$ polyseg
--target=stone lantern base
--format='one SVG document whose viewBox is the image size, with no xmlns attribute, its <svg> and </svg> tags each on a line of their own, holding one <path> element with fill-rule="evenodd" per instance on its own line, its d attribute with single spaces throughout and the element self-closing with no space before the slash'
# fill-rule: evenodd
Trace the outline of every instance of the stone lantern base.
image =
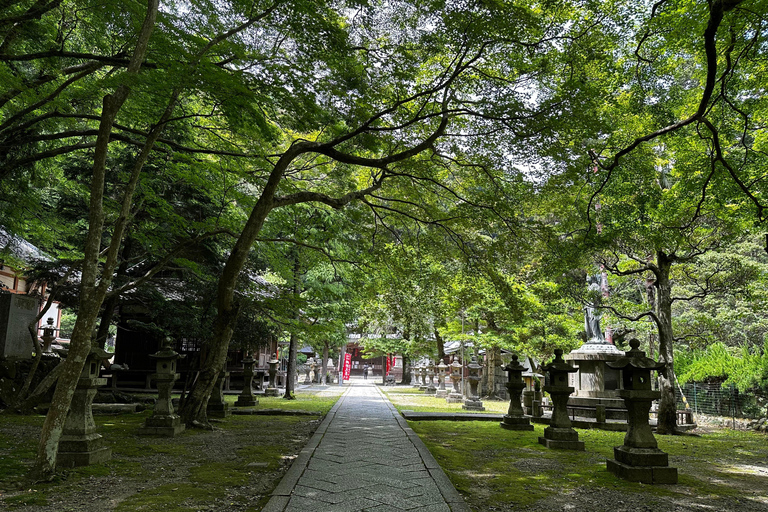
<svg viewBox="0 0 768 512">
<path fill-rule="evenodd" d="M 648 484 L 676 484 L 678 480 L 677 468 L 668 467 L 668 454 L 658 449 L 650 448 L 633 448 L 623 445 L 614 448 L 614 458 L 606 461 L 608 471 L 620 478 L 630 481 Z"/>
<path fill-rule="evenodd" d="M 252 407 L 257 405 L 258 401 L 256 397 L 252 395 L 249 396 L 239 395 L 234 405 L 238 407 Z"/>
<path fill-rule="evenodd" d="M 264 395 L 268 397 L 277 397 L 279 393 L 277 388 L 269 387 L 265 389 L 265 391 Z"/>
<path fill-rule="evenodd" d="M 447 404 L 448 403 L 461 403 L 464 401 L 463 397 L 460 393 L 452 392 L 454 391 L 450 392 L 446 399 Z"/>
<path fill-rule="evenodd" d="M 534 426 L 530 423 L 530 416 L 516 416 L 504 415 L 503 420 L 500 424 L 501 427 L 508 430 L 529 431 L 534 430 Z"/>
<path fill-rule="evenodd" d="M 229 404 L 225 403 L 215 403 L 213 404 L 209 403 L 206 409 L 206 413 L 208 417 L 213 418 L 224 418 L 229 417 L 232 413 L 229 408 Z"/>
<path fill-rule="evenodd" d="M 467 410 L 480 411 L 484 411 L 483 402 L 479 398 L 473 397 L 475 398 L 467 398 L 464 402 L 462 409 Z"/>
<path fill-rule="evenodd" d="M 556 428 L 551 426 L 544 429 L 544 436 L 538 438 L 539 443 L 549 448 L 556 449 L 566 449 L 571 450 L 584 451 L 585 447 L 584 442 L 578 439 L 578 433 L 571 428 Z"/>
<path fill-rule="evenodd" d="M 438 398 L 444 398 L 448 397 L 449 393 L 448 390 L 444 389 L 437 389 L 435 393 L 435 397 Z"/>
<path fill-rule="evenodd" d="M 58 468 L 70 468 L 103 463 L 111 460 L 111 448 L 106 445 L 106 442 L 102 436 L 95 433 L 91 433 L 83 436 L 75 435 L 62 435 L 59 445 L 56 466 Z"/>
<path fill-rule="evenodd" d="M 436 396 L 437 389 L 435 386 L 430 383 L 424 391 L 425 391 L 425 394 L 435 394 Z"/>
<path fill-rule="evenodd" d="M 142 435 L 172 437 L 179 434 L 185 430 L 185 426 L 182 422 L 181 417 L 175 414 L 163 416 L 154 416 L 147 418 L 143 426 L 138 429 L 138 434 Z"/>
</svg>

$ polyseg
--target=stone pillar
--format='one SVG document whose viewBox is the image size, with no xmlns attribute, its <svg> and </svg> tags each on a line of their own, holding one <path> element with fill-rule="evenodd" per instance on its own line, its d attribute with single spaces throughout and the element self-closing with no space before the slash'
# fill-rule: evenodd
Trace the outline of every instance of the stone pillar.
<svg viewBox="0 0 768 512">
<path fill-rule="evenodd" d="M 464 400 L 460 389 L 461 373 L 463 366 L 454 355 L 451 367 L 451 374 L 450 376 L 453 388 L 446 399 L 446 403 L 460 403 Z"/>
<path fill-rule="evenodd" d="M 278 391 L 276 382 L 277 368 L 279 362 L 275 354 L 269 362 L 269 383 L 268 387 L 265 391 L 265 396 L 278 396 Z"/>
<path fill-rule="evenodd" d="M 521 392 L 525 387 L 525 383 L 522 378 L 522 373 L 526 368 L 518 362 L 518 356 L 514 354 L 509 364 L 503 368 L 508 373 L 508 380 L 506 384 L 510 399 L 510 403 L 508 411 L 500 425 L 503 428 L 510 430 L 523 430 L 530 431 L 535 428 L 530 423 L 530 416 L 524 415 L 521 403 Z"/>
<path fill-rule="evenodd" d="M 184 431 L 185 427 L 180 417 L 175 413 L 171 397 L 174 384 L 179 377 L 176 371 L 176 360 L 182 357 L 173 349 L 169 338 L 164 345 L 157 353 L 148 356 L 156 360 L 156 371 L 151 377 L 156 383 L 158 391 L 158 399 L 155 405 L 152 416 L 146 419 L 144 425 L 137 430 L 139 435 L 152 435 L 172 437 Z"/>
<path fill-rule="evenodd" d="M 622 479 L 649 484 L 676 484 L 678 480 L 677 468 L 668 467 L 668 454 L 658 449 L 657 443 L 649 424 L 649 412 L 652 401 L 660 397 L 660 392 L 651 390 L 651 370 L 661 370 L 665 365 L 646 357 L 644 352 L 639 349 L 640 342 L 634 338 L 630 342 L 631 351 L 625 352 L 625 356 L 614 362 L 607 363 L 609 367 L 622 371 L 623 389 L 619 391 L 619 396 L 624 400 L 628 413 L 628 428 L 623 445 L 614 448 L 614 459 L 606 461 L 608 471 Z"/>
<path fill-rule="evenodd" d="M 225 379 L 230 375 L 224 368 L 219 373 L 217 380 L 207 406 L 206 411 L 207 416 L 213 418 L 225 418 L 232 414 L 224 398 L 223 390 Z"/>
<path fill-rule="evenodd" d="M 448 392 L 445 386 L 445 381 L 447 376 L 446 371 L 448 367 L 441 358 L 439 365 L 438 363 L 437 367 L 438 385 L 435 395 L 438 398 L 444 398 L 448 396 Z"/>
<path fill-rule="evenodd" d="M 92 404 L 98 387 L 106 385 L 106 378 L 98 378 L 101 362 L 112 355 L 94 344 L 87 358 L 75 390 L 59 444 L 56 468 L 67 468 L 102 463 L 111 459 L 111 451 L 102 436 L 96 433 L 96 427 L 92 413 Z"/>
<path fill-rule="evenodd" d="M 258 400 L 253 393 L 252 386 L 254 375 L 254 369 L 255 361 L 252 356 L 248 356 L 243 359 L 243 388 L 234 406 L 243 407 L 252 407 L 258 404 Z"/>
<path fill-rule="evenodd" d="M 428 382 L 425 391 L 426 394 L 436 394 L 436 388 L 434 384 L 435 371 L 435 367 L 434 362 L 430 360 L 427 364 L 427 370 Z"/>
<path fill-rule="evenodd" d="M 473 355 L 470 363 L 468 366 L 469 372 L 469 376 L 468 378 L 470 387 L 469 391 L 469 395 L 464 401 L 462 408 L 466 410 L 471 410 L 484 411 L 485 409 L 482 402 L 479 398 L 478 393 L 478 385 L 481 378 L 480 373 L 482 366 L 477 363 L 476 356 Z"/>
<path fill-rule="evenodd" d="M 51 316 L 47 320 L 47 325 L 42 329 L 44 334 L 40 337 L 43 341 L 42 352 L 45 353 L 51 353 L 51 346 L 53 342 L 56 338 L 56 328 L 54 325 L 54 320 Z"/>
<path fill-rule="evenodd" d="M 575 388 L 568 386 L 568 374 L 578 371 L 563 360 L 561 349 L 556 349 L 554 360 L 542 368 L 550 375 L 550 385 L 542 388 L 551 395 L 553 406 L 553 411 L 550 424 L 544 431 L 544 436 L 539 438 L 539 443 L 549 448 L 579 450 L 584 451 L 584 443 L 578 439 L 578 433 L 572 428 L 567 409 L 568 398 Z"/>
<path fill-rule="evenodd" d="M 314 364 L 314 360 L 313 358 L 309 358 L 306 362 L 304 366 L 304 371 L 306 372 L 305 377 L 303 384 L 307 385 L 311 384 L 311 378 L 310 374 L 312 370 L 312 365 Z"/>
</svg>

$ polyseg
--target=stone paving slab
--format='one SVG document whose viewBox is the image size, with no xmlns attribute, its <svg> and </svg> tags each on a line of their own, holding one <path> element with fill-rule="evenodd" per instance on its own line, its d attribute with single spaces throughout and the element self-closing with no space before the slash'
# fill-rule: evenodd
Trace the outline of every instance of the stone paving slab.
<svg viewBox="0 0 768 512">
<path fill-rule="evenodd" d="M 466 512 L 470 510 L 426 447 L 376 385 L 363 382 L 354 382 L 330 411 L 309 442 L 300 453 L 273 493 L 263 512 L 299 511 L 304 512 L 320 511 L 327 512 L 384 511 L 393 512 L 413 510 L 424 512 Z"/>
</svg>

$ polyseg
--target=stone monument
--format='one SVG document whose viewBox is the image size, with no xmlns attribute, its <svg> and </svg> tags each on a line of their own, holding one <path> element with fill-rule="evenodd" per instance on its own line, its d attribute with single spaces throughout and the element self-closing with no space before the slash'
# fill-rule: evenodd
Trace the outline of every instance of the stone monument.
<svg viewBox="0 0 768 512">
<path fill-rule="evenodd" d="M 243 359 L 243 388 L 234 406 L 243 407 L 252 407 L 258 404 L 258 400 L 253 393 L 252 386 L 254 378 L 254 367 L 256 362 L 250 354 Z"/>
<path fill-rule="evenodd" d="M 604 423 L 607 418 L 620 420 L 627 419 L 623 401 L 618 397 L 619 381 L 619 372 L 605 364 L 623 357 L 623 353 L 605 339 L 600 324 L 601 316 L 600 312 L 602 273 L 587 277 L 588 288 L 593 302 L 584 307 L 584 322 L 586 341 L 582 346 L 565 356 L 565 360 L 572 364 L 578 371 L 570 375 L 569 384 L 575 389 L 575 393 L 569 400 L 568 405 L 573 408 L 579 416 L 594 417 L 598 423 Z"/>
<path fill-rule="evenodd" d="M 43 334 L 40 338 L 43 340 L 42 353 L 50 353 L 52 344 L 56 339 L 56 333 L 57 329 L 54 324 L 54 320 L 51 316 L 47 320 L 47 325 L 42 328 Z"/>
<path fill-rule="evenodd" d="M 550 424 L 544 431 L 544 436 L 539 438 L 539 443 L 549 448 L 579 450 L 584 451 L 584 443 L 578 439 L 578 433 L 572 428 L 567 409 L 568 398 L 573 391 L 573 387 L 568 387 L 568 374 L 577 371 L 562 359 L 562 349 L 555 349 L 555 360 L 543 366 L 543 370 L 549 374 L 549 385 L 542 389 L 550 394 L 553 404 L 553 411 Z"/>
<path fill-rule="evenodd" d="M 93 345 L 86 360 L 75 390 L 59 444 L 56 468 L 67 468 L 102 463 L 111 459 L 111 451 L 102 436 L 96 433 L 96 427 L 92 413 L 92 403 L 98 388 L 105 385 L 107 379 L 98 377 L 101 362 L 112 355 L 97 345 Z"/>
<path fill-rule="evenodd" d="M 437 365 L 438 386 L 435 394 L 436 398 L 446 398 L 448 395 L 448 391 L 445 386 L 445 381 L 447 377 L 447 372 L 448 364 L 447 366 L 441 358 L 439 365 Z"/>
<path fill-rule="evenodd" d="M 518 362 L 518 356 L 514 354 L 510 363 L 503 368 L 508 373 L 508 380 L 506 384 L 510 399 L 510 403 L 508 411 L 500 425 L 503 428 L 510 430 L 523 430 L 530 431 L 535 429 L 530 423 L 530 416 L 524 415 L 521 402 L 521 393 L 526 385 L 522 377 L 522 373 L 526 368 Z"/>
<path fill-rule="evenodd" d="M 206 412 L 207 416 L 211 418 L 225 418 L 231 415 L 231 411 L 229 409 L 229 404 L 227 404 L 224 398 L 223 390 L 225 379 L 231 374 L 225 368 L 220 371 L 207 405 Z"/>
<path fill-rule="evenodd" d="M 151 416 L 146 419 L 144 425 L 137 430 L 139 435 L 154 435 L 172 437 L 184 431 L 185 425 L 181 422 L 181 417 L 175 414 L 171 395 L 174 384 L 179 377 L 176 371 L 176 360 L 182 357 L 172 349 L 171 339 L 167 339 L 159 351 L 149 357 L 156 360 L 156 372 L 150 376 L 155 380 L 158 391 L 158 398 Z"/>
<path fill-rule="evenodd" d="M 651 371 L 663 369 L 664 365 L 646 357 L 644 352 L 639 349 L 640 342 L 633 338 L 630 342 L 631 349 L 619 360 L 608 364 L 614 369 L 623 371 L 623 389 L 618 393 L 626 404 L 629 413 L 628 428 L 623 445 L 614 448 L 614 459 L 607 460 L 607 469 L 616 476 L 626 480 L 651 484 L 676 484 L 678 480 L 677 469 L 668 466 L 668 454 L 658 449 L 657 443 L 649 424 L 649 412 L 652 401 L 660 397 L 660 392 L 651 390 Z"/>
<path fill-rule="evenodd" d="M 469 384 L 469 394 L 464 401 L 462 408 L 468 410 L 484 411 L 485 409 L 478 395 L 478 385 L 481 378 L 480 375 L 481 366 L 477 362 L 476 356 L 473 355 L 470 363 L 468 366 L 469 374 L 468 378 Z"/>
<path fill-rule="evenodd" d="M 274 397 L 278 396 L 278 392 L 276 380 L 277 372 L 277 367 L 279 362 L 275 353 L 268 363 L 269 365 L 269 384 L 265 392 L 265 396 L 269 396 Z"/>
<path fill-rule="evenodd" d="M 425 390 L 425 394 L 436 394 L 437 387 L 434 384 L 435 370 L 435 366 L 433 360 L 429 360 L 427 364 L 427 373 L 428 379 L 427 386 Z"/>
<path fill-rule="evenodd" d="M 461 373 L 463 366 L 457 359 L 454 354 L 452 364 L 450 365 L 451 371 L 450 378 L 452 382 L 452 389 L 445 401 L 448 403 L 459 403 L 463 402 L 463 396 L 460 389 L 460 382 L 462 377 Z"/>
</svg>

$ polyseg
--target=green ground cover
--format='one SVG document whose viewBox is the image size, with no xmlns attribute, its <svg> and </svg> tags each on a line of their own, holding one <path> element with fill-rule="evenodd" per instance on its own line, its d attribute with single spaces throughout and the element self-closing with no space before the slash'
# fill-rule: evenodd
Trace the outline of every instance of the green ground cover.
<svg viewBox="0 0 768 512">
<path fill-rule="evenodd" d="M 437 398 L 433 395 L 428 395 L 423 392 L 411 387 L 399 387 L 393 387 L 381 388 L 399 410 L 409 410 L 419 412 L 461 412 L 484 413 L 497 413 L 506 414 L 509 406 L 509 401 L 493 400 L 484 400 L 483 405 L 486 411 L 467 411 L 462 409 L 463 404 L 459 403 L 452 404 L 446 403 L 445 398 Z"/>
<path fill-rule="evenodd" d="M 459 491 L 474 510 L 560 510 L 567 502 L 579 509 L 611 510 L 617 501 L 642 503 L 654 510 L 697 510 L 701 509 L 732 510 L 740 504 L 751 504 L 748 510 L 768 510 L 768 444 L 764 434 L 726 429 L 681 436 L 657 436 L 659 447 L 670 455 L 670 466 L 678 468 L 679 484 L 651 486 L 619 480 L 606 471 L 606 459 L 613 458 L 613 447 L 623 444 L 624 433 L 595 430 L 577 430 L 587 449 L 583 452 L 549 450 L 537 442 L 543 434 L 544 425 L 536 425 L 533 432 L 504 431 L 496 422 L 417 421 L 408 423 L 421 438 Z M 388 392 L 391 401 L 400 409 L 425 410 L 440 412 L 456 411 L 455 404 L 441 404 L 439 399 L 401 395 L 395 390 Z M 586 495 L 595 501 L 583 504 Z"/>
<path fill-rule="evenodd" d="M 225 510 L 258 511 L 268 500 L 268 495 L 338 397 L 300 393 L 294 401 L 273 397 L 260 399 L 257 409 L 303 410 L 312 413 L 308 415 L 236 415 L 214 422 L 214 431 L 188 430 L 174 438 L 163 438 L 136 436 L 137 431 L 151 411 L 132 414 L 96 415 L 95 420 L 113 452 L 112 460 L 104 464 L 60 471 L 55 480 L 18 491 L 18 484 L 33 460 L 43 416 L 0 415 L 0 509 L 27 511 L 47 510 L 66 511 L 114 510 L 118 511 L 177 512 L 192 510 Z"/>
</svg>

